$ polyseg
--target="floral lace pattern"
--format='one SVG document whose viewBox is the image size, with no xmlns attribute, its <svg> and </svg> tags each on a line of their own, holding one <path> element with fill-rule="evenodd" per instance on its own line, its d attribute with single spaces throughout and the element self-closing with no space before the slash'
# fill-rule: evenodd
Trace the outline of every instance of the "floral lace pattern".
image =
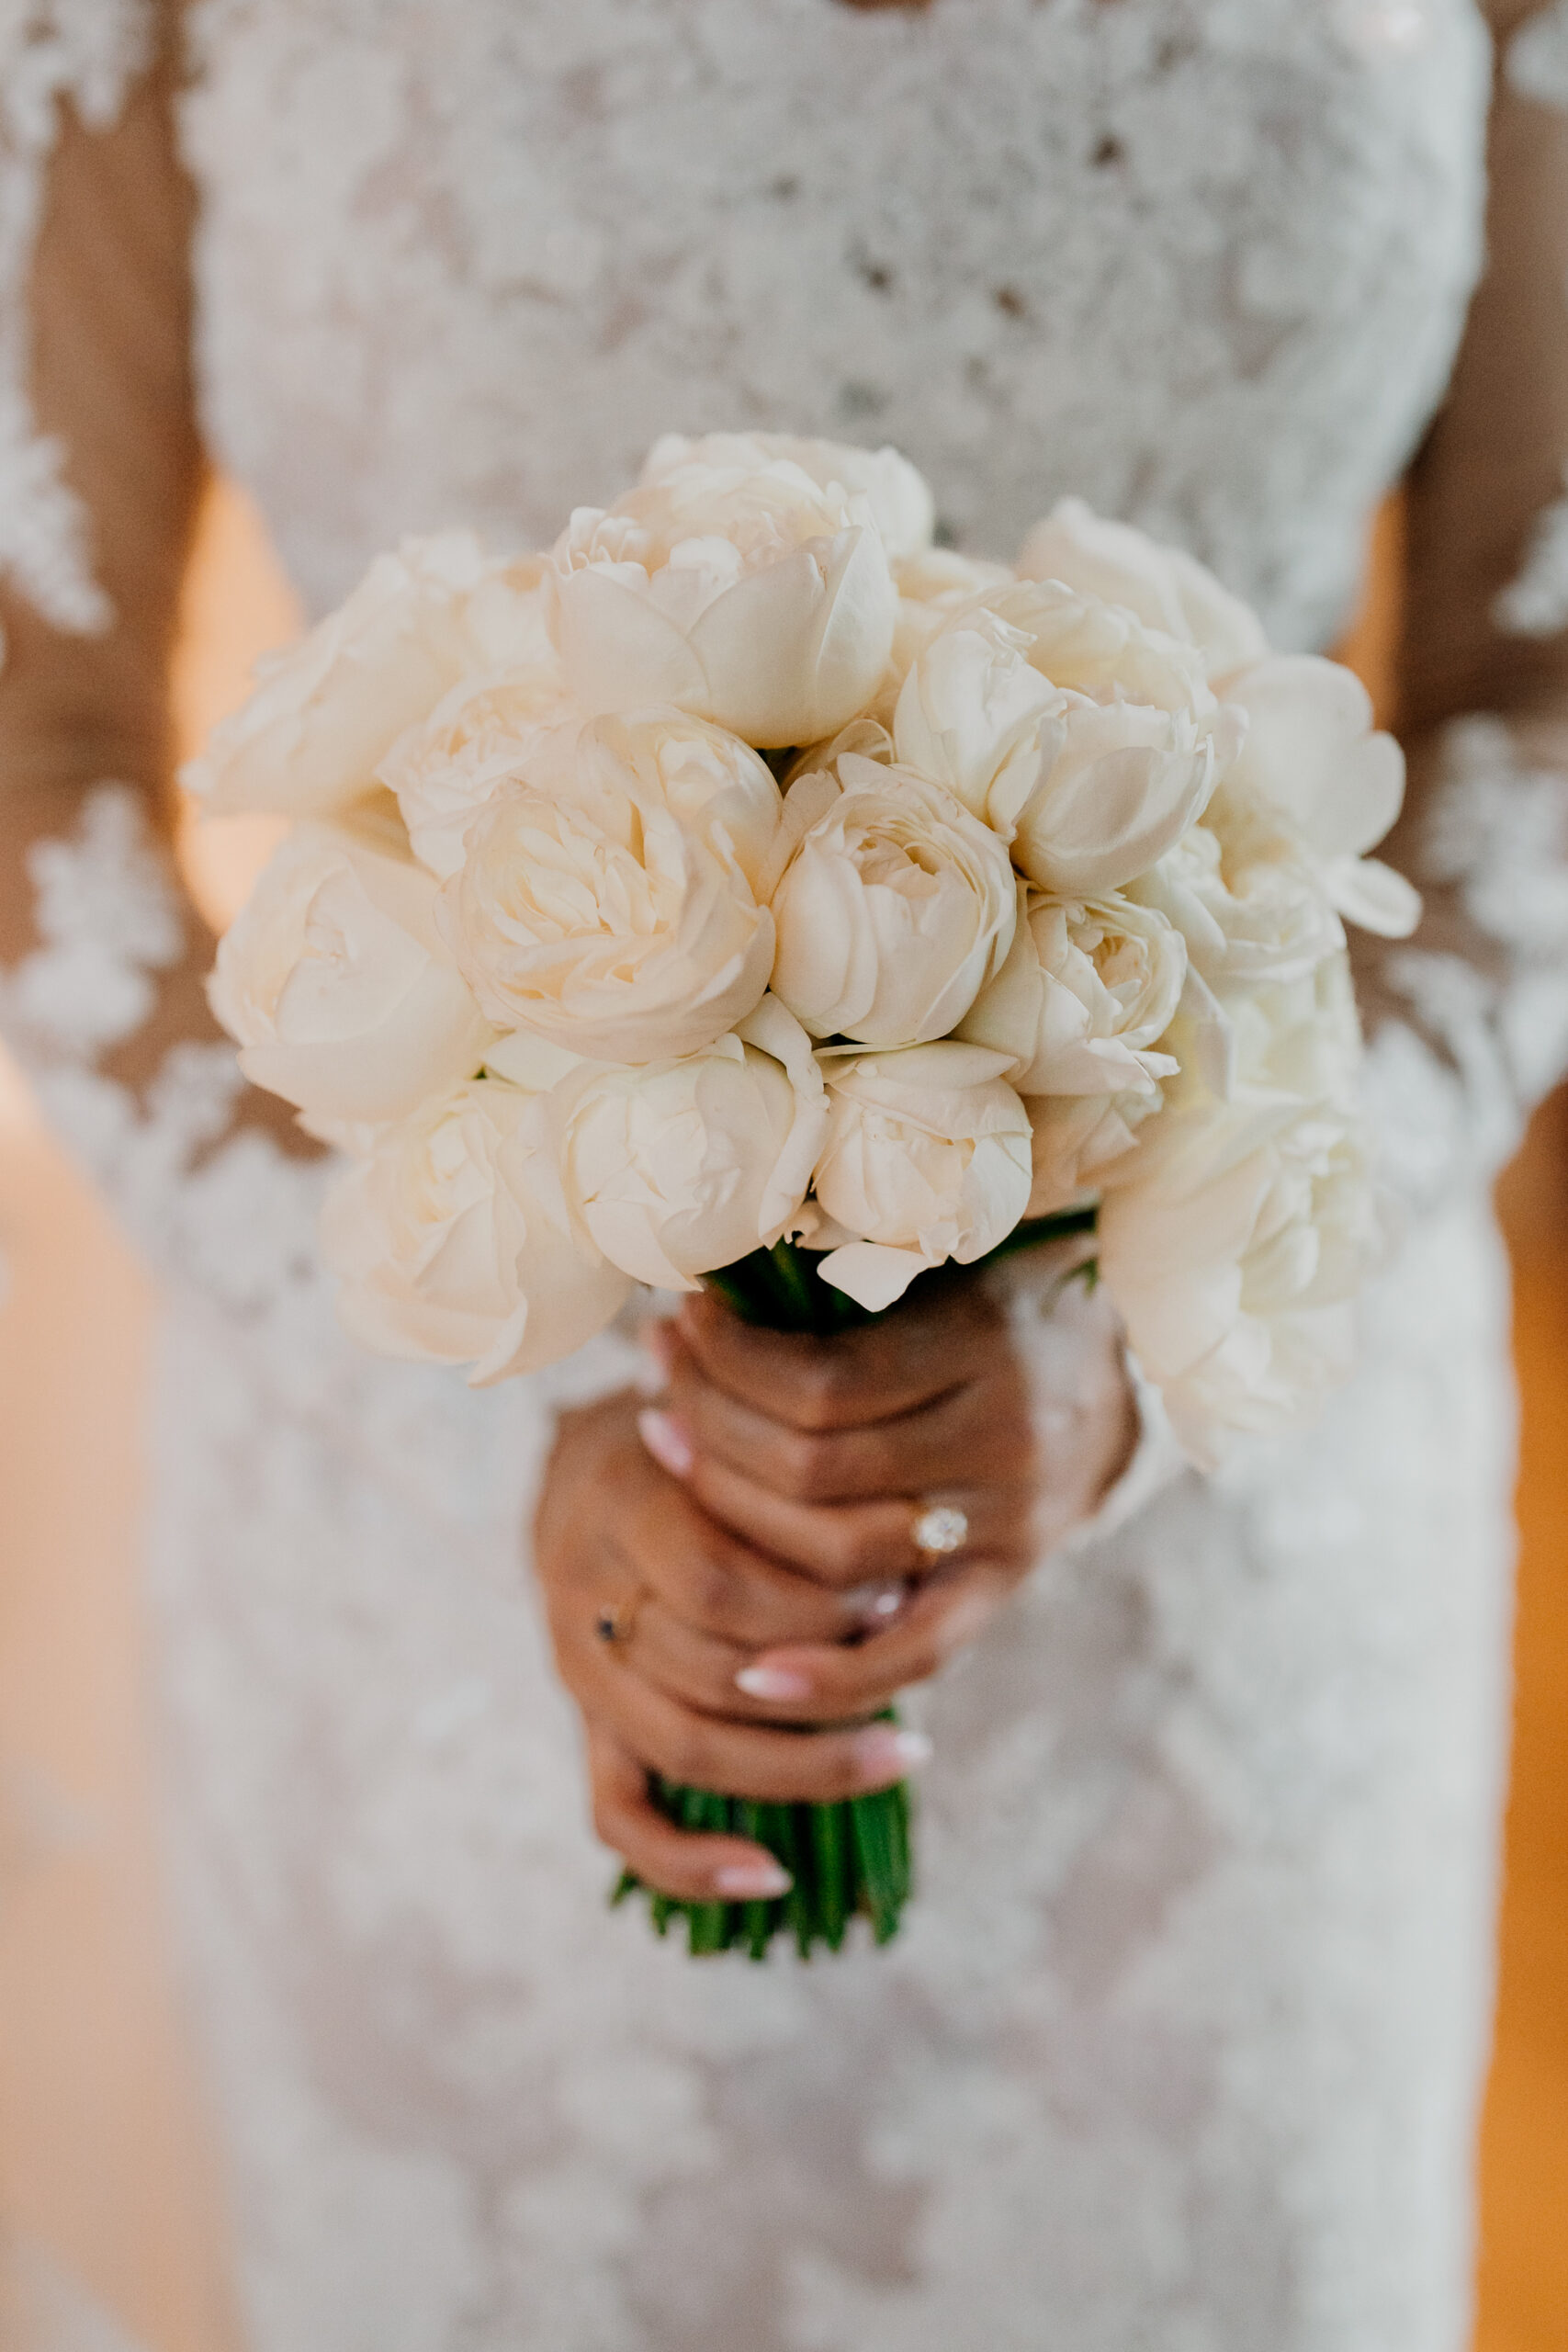
<svg viewBox="0 0 1568 2352">
<path fill-rule="evenodd" d="M 1568 500 L 1567 496 L 1546 506 L 1536 519 L 1519 573 L 1497 594 L 1492 610 L 1496 626 L 1507 634 L 1530 638 L 1548 638 L 1568 627 Z M 1568 107 L 1568 84 L 1565 80 L 1563 102 Z"/>
<path fill-rule="evenodd" d="M 86 515 L 62 476 L 63 454 L 58 444 L 37 434 L 27 398 L 26 289 L 39 220 L 45 162 L 57 135 L 60 107 L 68 100 L 89 128 L 112 122 L 132 77 L 146 58 L 151 29 L 150 0 L 0 0 L 0 571 L 58 627 L 89 633 L 106 627 L 111 616 L 107 601 L 93 579 Z"/>
<path fill-rule="evenodd" d="M 1562 879 L 1564 780 L 1522 769 L 1505 729 L 1461 729 L 1427 839 L 1445 923 L 1374 1057 L 1373 1093 L 1411 1226 L 1368 1310 L 1364 1371 L 1315 1431 L 1166 1482 L 1119 1524 L 1045 1563 L 1007 1623 L 914 1703 L 937 1743 L 922 1804 L 923 1892 L 899 1945 L 828 1967 L 694 1967 L 603 1905 L 608 1866 L 585 1832 L 575 1730 L 525 1588 L 517 1543 L 558 1405 L 627 1378 L 633 1352 L 613 1334 L 547 1380 L 472 1396 L 452 1376 L 367 1360 L 337 1333 L 310 1238 L 322 1175 L 227 1128 L 232 1063 L 187 1046 L 138 1108 L 98 1068 L 169 952 L 173 911 L 128 797 L 109 786 L 39 860 L 39 945 L 4 993 L 50 1104 L 167 1272 L 149 1550 L 162 1630 L 175 1889 L 227 2145 L 254 2352 L 949 2352 L 964 2343 L 1067 2352 L 1457 2352 L 1466 2332 L 1471 2126 L 1486 2030 L 1509 1559 L 1504 1280 L 1467 1135 L 1497 1151 L 1550 1057 L 1524 1055 L 1523 988 L 1568 1029 L 1568 982 L 1548 936 Z M 399 530 L 457 519 L 534 537 L 662 426 L 767 422 L 898 439 L 933 473 L 955 534 L 1002 547 L 1061 488 L 1188 542 L 1264 606 L 1281 642 L 1316 642 L 1350 592 L 1364 514 L 1441 385 L 1476 256 L 1484 41 L 1461 0 L 942 1 L 918 15 L 783 0 L 433 8 L 415 0 L 197 0 L 186 138 L 202 187 L 202 359 L 213 439 L 263 497 L 312 600 L 325 603 Z"/>
<path fill-rule="evenodd" d="M 1469 0 L 997 0 L 863 12 L 818 0 L 694 0 L 434 9 L 414 0 L 197 0 L 186 150 L 202 187 L 203 368 L 210 436 L 268 511 L 310 605 L 335 604 L 375 547 L 400 532 L 468 522 L 493 537 L 548 543 L 574 503 L 634 470 L 657 433 L 766 426 L 900 446 L 932 481 L 948 531 L 977 553 L 1011 555 L 1026 526 L 1066 491 L 1192 548 L 1258 609 L 1281 647 L 1325 642 L 1354 599 L 1364 522 L 1441 389 L 1477 260 L 1486 47 Z"/>
<path fill-rule="evenodd" d="M 1521 95 L 1543 104 L 1568 110 L 1568 6 L 1561 0 L 1554 0 L 1528 17 L 1508 44 L 1506 64 L 1509 85 Z"/>
</svg>

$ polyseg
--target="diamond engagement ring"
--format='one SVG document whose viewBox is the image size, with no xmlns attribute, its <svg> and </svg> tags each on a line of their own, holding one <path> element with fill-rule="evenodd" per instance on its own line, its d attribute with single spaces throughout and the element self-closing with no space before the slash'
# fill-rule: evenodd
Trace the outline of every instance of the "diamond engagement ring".
<svg viewBox="0 0 1568 2352">
<path fill-rule="evenodd" d="M 954 1505 L 924 1502 L 919 1505 L 911 1529 L 911 1536 L 915 1548 L 924 1560 L 930 1562 L 956 1553 L 962 1549 L 968 1537 L 969 1526 L 966 1512 Z"/>
</svg>

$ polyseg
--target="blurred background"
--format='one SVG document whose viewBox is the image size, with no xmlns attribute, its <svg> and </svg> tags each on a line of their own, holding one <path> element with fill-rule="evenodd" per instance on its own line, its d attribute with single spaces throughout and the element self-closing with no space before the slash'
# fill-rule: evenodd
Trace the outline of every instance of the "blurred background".
<svg viewBox="0 0 1568 2352">
<path fill-rule="evenodd" d="M 147 1282 L 86 1186 L 43 1132 L 17 1073 L 0 1062 L 0 2352 L 15 2352 L 4 2293 L 4 2233 L 57 2254 L 136 2328 L 149 2352 L 208 2352 L 230 2339 L 222 2282 L 221 2224 L 185 2059 L 173 1962 L 161 1944 L 136 1555 L 138 1412 L 153 1311 Z M 1568 1091 L 1547 1102 L 1499 1194 L 1516 1278 L 1515 1343 L 1522 1393 L 1517 1692 L 1495 2054 L 1481 2132 L 1482 2223 L 1476 2352 L 1564 2352 L 1568 2345 Z M 182 739 L 194 750 L 213 720 L 243 698 L 252 659 L 298 629 L 294 602 L 252 509 L 231 484 L 212 485 L 190 571 L 177 687 Z M 181 847 L 191 885 L 212 920 L 222 922 L 274 838 L 265 820 L 186 828 Z M 1375 533 L 1365 611 L 1343 652 L 1380 692 L 1398 625 L 1399 514 L 1391 504 Z M 120 2352 L 120 2335 L 93 2334 L 62 2305 L 58 2343 Z"/>
</svg>

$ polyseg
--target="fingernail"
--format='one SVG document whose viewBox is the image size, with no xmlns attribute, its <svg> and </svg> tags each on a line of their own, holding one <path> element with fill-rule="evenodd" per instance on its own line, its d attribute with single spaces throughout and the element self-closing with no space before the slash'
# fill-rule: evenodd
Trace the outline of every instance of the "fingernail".
<svg viewBox="0 0 1568 2352">
<path fill-rule="evenodd" d="M 770 1900 L 787 1894 L 794 1883 L 791 1875 L 776 1861 L 761 1861 L 726 1866 L 715 1873 L 714 1885 L 718 1895 L 738 1900 Z"/>
<path fill-rule="evenodd" d="M 694 1464 L 694 1453 L 691 1441 L 682 1424 L 672 1414 L 649 1407 L 637 1415 L 637 1428 L 643 1442 L 652 1457 L 674 1476 L 683 1477 L 689 1474 Z"/>
<path fill-rule="evenodd" d="M 799 1672 L 781 1668 L 755 1665 L 741 1670 L 735 1679 L 737 1688 L 754 1699 L 770 1702 L 791 1702 L 810 1697 L 812 1687 L 809 1678 Z"/>
<path fill-rule="evenodd" d="M 863 1623 L 882 1623 L 896 1615 L 905 1603 L 908 1589 L 903 1580 L 888 1582 L 869 1583 L 852 1588 L 840 1597 L 845 1611 Z"/>
<path fill-rule="evenodd" d="M 933 1754 L 931 1740 L 919 1733 L 880 1724 L 859 1735 L 854 1744 L 858 1774 L 863 1788 L 872 1789 L 884 1787 L 925 1764 Z"/>
</svg>

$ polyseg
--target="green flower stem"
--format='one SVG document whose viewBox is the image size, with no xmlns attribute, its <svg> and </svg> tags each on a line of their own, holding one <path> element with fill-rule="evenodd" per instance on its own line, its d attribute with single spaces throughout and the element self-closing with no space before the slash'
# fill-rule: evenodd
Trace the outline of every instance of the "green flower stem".
<svg viewBox="0 0 1568 2352">
<path fill-rule="evenodd" d="M 677 1918 L 685 1922 L 689 1951 L 700 1956 L 742 1948 L 754 1962 L 764 1961 L 775 1935 L 791 1934 L 803 1959 L 820 1946 L 838 1951 L 856 1914 L 866 1918 L 874 1943 L 885 1944 L 895 1937 L 912 1886 L 911 1795 L 907 1783 L 829 1805 L 768 1804 L 686 1788 L 656 1778 L 651 1784 L 654 1801 L 670 1820 L 694 1831 L 734 1835 L 763 1847 L 779 1860 L 793 1879 L 789 1894 L 769 1902 L 686 1902 L 647 1888 L 630 1870 L 623 1871 L 609 1899 L 617 1905 L 638 1890 L 649 1894 L 650 1923 L 661 1937 Z M 874 1319 L 869 1312 L 819 1277 L 818 1255 L 784 1241 L 703 1278 L 744 1321 L 763 1328 L 829 1337 Z M 988 1263 L 1048 1241 L 1093 1232 L 1096 1214 L 1091 1208 L 1021 1223 L 983 1262 Z M 942 1269 L 918 1278 L 916 1286 L 943 1278 Z M 891 1708 L 880 1719 L 897 1721 Z"/>
</svg>

